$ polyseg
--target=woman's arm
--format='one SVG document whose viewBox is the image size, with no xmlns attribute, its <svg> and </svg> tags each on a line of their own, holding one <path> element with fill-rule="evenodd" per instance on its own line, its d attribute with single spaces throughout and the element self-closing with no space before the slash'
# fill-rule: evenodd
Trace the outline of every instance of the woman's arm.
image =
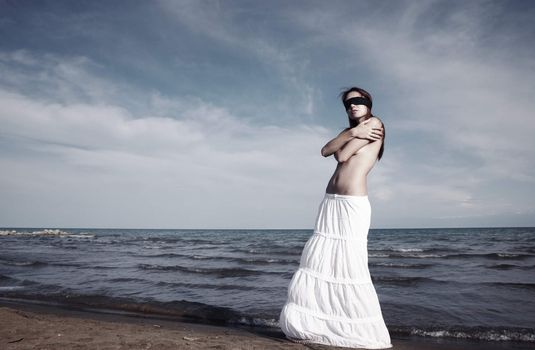
<svg viewBox="0 0 535 350">
<path fill-rule="evenodd" d="M 346 128 L 336 137 L 328 142 L 321 150 L 322 156 L 327 157 L 331 155 L 337 151 L 349 141 L 354 138 L 353 133 L 351 128 Z"/>
<path fill-rule="evenodd" d="M 370 141 L 374 141 L 382 138 L 382 133 L 383 131 L 382 124 L 378 118 L 373 117 L 352 128 L 346 128 L 335 138 L 329 141 L 321 150 L 322 156 L 327 157 L 334 154 L 336 159 L 336 152 L 340 152 L 341 148 L 356 138 Z M 368 141 L 360 146 L 357 150 L 368 143 Z"/>
<path fill-rule="evenodd" d="M 382 132 L 380 137 L 375 136 L 368 138 L 354 138 L 348 142 L 341 148 L 335 151 L 334 155 L 335 159 L 339 162 L 344 162 L 348 160 L 352 156 L 361 148 L 370 143 L 382 139 Z M 374 117 L 367 120 L 366 122 L 369 122 L 370 127 L 375 128 L 382 128 L 382 122 L 378 118 Z"/>
</svg>

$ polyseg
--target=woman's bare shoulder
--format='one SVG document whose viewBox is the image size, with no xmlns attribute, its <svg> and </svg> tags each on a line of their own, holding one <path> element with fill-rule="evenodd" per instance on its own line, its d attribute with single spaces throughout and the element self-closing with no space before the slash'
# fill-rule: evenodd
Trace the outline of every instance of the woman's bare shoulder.
<svg viewBox="0 0 535 350">
<path fill-rule="evenodd" d="M 369 124 L 373 127 L 382 127 L 384 125 L 380 118 L 379 118 L 375 116 L 369 118 Z"/>
</svg>

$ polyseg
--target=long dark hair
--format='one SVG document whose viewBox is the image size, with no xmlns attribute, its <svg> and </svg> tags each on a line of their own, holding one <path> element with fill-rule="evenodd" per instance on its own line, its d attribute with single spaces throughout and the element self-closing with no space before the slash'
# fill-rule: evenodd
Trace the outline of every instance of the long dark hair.
<svg viewBox="0 0 535 350">
<path fill-rule="evenodd" d="M 338 95 L 341 99 L 342 103 L 344 103 L 348 94 L 353 91 L 360 93 L 364 97 L 368 99 L 373 102 L 373 99 L 370 93 L 363 89 L 358 87 L 351 87 L 347 88 Z M 384 144 L 386 136 L 386 129 L 383 122 L 383 138 L 380 150 L 378 156 L 378 160 L 380 160 L 383 154 L 384 150 Z M 348 117 L 350 128 L 356 127 L 360 123 Z M 372 117 L 377 117 L 371 113 L 371 108 L 369 108 L 369 113 L 367 117 L 366 115 L 366 120 Z"/>
</svg>

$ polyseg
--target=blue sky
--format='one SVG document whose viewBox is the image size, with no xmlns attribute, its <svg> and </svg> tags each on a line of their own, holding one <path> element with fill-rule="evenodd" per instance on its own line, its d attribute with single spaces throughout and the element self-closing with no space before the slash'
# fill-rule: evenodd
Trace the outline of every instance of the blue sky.
<svg viewBox="0 0 535 350">
<path fill-rule="evenodd" d="M 488 226 L 535 226 L 534 98 L 535 94 L 535 47 L 530 44 L 535 33 L 535 5 L 530 1 L 161 1 L 0 1 L 0 226 L 45 227 L 193 228 L 312 228 L 328 181 L 337 164 L 333 157 L 322 158 L 320 148 L 348 124 L 338 94 L 342 88 L 355 85 L 369 90 L 374 98 L 374 113 L 386 123 L 385 155 L 370 173 L 368 183 L 373 228 Z"/>
</svg>

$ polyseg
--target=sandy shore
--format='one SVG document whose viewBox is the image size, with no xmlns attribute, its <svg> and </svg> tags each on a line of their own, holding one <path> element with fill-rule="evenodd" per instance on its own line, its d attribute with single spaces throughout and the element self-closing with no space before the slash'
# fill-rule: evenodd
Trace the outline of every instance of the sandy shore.
<svg viewBox="0 0 535 350">
<path fill-rule="evenodd" d="M 282 332 L 274 332 L 198 324 L 166 320 L 150 317 L 140 317 L 56 308 L 48 306 L 5 303 L 0 303 L 0 349 L 164 349 L 219 349 L 224 350 L 261 349 L 349 349 L 316 345 L 306 345 L 293 343 L 285 338 Z M 429 339 L 415 337 L 409 338 L 393 338 L 392 342 L 395 350 L 454 349 L 520 349 L 524 347 L 513 347 L 509 344 L 496 344 Z"/>
</svg>

